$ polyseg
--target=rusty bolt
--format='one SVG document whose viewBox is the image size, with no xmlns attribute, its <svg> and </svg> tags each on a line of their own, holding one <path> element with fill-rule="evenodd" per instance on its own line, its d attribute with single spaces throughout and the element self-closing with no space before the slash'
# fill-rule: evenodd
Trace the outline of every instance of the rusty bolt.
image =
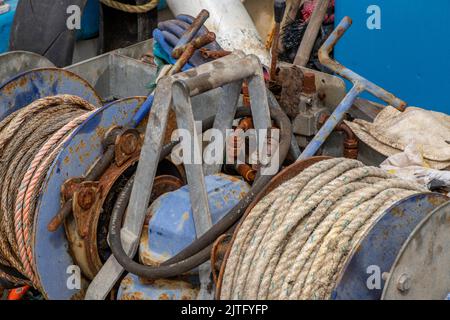
<svg viewBox="0 0 450 320">
<path fill-rule="evenodd" d="M 206 59 L 218 59 L 222 57 L 224 57 L 231 54 L 232 53 L 231 51 L 221 50 L 210 50 L 206 48 L 201 48 L 200 51 L 201 55 Z"/>
<path fill-rule="evenodd" d="M 397 282 L 397 289 L 403 293 L 405 293 L 409 291 L 411 287 L 411 278 L 408 274 L 404 273 L 399 278 Z"/>
<path fill-rule="evenodd" d="M 257 171 L 255 170 L 250 166 L 246 164 L 241 164 L 236 167 L 237 171 L 246 181 L 250 182 L 254 182 L 256 177 Z"/>
<path fill-rule="evenodd" d="M 306 72 L 304 73 L 303 84 L 303 92 L 307 94 L 311 94 L 316 93 L 315 74 L 311 72 Z"/>
<path fill-rule="evenodd" d="M 77 198 L 77 202 L 80 208 L 82 208 L 84 210 L 88 210 L 91 208 L 95 201 L 95 191 L 91 189 L 85 189 L 81 191 L 80 191 Z"/>
<path fill-rule="evenodd" d="M 246 117 L 239 122 L 238 129 L 241 129 L 245 132 L 252 128 L 254 128 L 253 121 L 251 117 Z"/>
<path fill-rule="evenodd" d="M 138 138 L 135 134 L 131 133 L 127 133 L 120 138 L 120 150 L 126 155 L 130 155 L 134 153 L 137 149 L 139 144 L 139 140 Z"/>
</svg>

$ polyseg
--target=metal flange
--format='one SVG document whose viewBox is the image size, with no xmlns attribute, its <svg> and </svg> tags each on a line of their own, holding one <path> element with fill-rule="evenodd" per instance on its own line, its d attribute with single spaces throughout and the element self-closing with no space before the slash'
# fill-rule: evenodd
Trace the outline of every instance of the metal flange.
<svg viewBox="0 0 450 320">
<path fill-rule="evenodd" d="M 53 68 L 56 66 L 46 58 L 38 54 L 32 52 L 24 51 L 11 51 L 1 54 L 0 55 L 0 64 L 2 67 L 0 71 L 0 78 L 1 83 L 3 83 L 23 72 L 38 68 Z"/>
<path fill-rule="evenodd" d="M 400 249 L 416 226 L 431 212 L 450 199 L 447 196 L 436 193 L 423 193 L 410 196 L 398 202 L 392 206 L 378 219 L 373 226 L 365 235 L 363 239 L 349 255 L 345 263 L 344 271 L 339 275 L 337 283 L 332 294 L 332 298 L 338 300 L 378 300 L 381 298 L 387 274 L 390 270 Z"/>
<path fill-rule="evenodd" d="M 44 68 L 40 69 L 35 69 L 18 75 L 0 86 L 0 121 L 12 113 L 28 105 L 34 101 L 44 97 L 62 94 L 69 94 L 81 97 L 97 107 L 102 106 L 102 100 L 90 84 L 79 76 L 69 71 L 56 68 Z"/>
<path fill-rule="evenodd" d="M 382 300 L 443 300 L 447 298 L 450 292 L 450 278 L 449 274 L 450 258 L 450 202 L 448 202 L 432 212 L 417 226 L 403 246 L 393 266 L 383 292 Z"/>
</svg>

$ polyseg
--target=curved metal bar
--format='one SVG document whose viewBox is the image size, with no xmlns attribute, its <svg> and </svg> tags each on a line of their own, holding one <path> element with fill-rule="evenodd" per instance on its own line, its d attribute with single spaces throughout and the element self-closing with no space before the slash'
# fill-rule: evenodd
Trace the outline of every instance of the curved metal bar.
<svg viewBox="0 0 450 320">
<path fill-rule="evenodd" d="M 353 87 L 342 101 L 337 107 L 326 123 L 322 127 L 314 138 L 301 154 L 298 160 L 303 160 L 315 155 L 334 129 L 343 119 L 345 115 L 352 106 L 357 97 L 363 92 L 366 91 L 402 111 L 406 108 L 407 103 L 396 97 L 392 94 L 354 72 L 331 58 L 330 55 L 335 46 L 352 24 L 351 18 L 345 17 L 325 42 L 319 51 L 319 59 L 322 64 L 353 83 Z"/>
</svg>

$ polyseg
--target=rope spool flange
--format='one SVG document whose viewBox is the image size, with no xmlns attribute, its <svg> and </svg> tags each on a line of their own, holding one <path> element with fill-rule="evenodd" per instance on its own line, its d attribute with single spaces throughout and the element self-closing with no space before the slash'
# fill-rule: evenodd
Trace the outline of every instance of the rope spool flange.
<svg viewBox="0 0 450 320">
<path fill-rule="evenodd" d="M 5 82 L 0 85 L 0 121 L 12 113 L 26 106 L 39 99 L 51 96 L 64 94 L 76 96 L 82 98 L 95 106 L 102 106 L 102 100 L 90 84 L 79 76 L 74 73 L 67 70 L 55 68 L 41 68 L 24 72 Z"/>
</svg>

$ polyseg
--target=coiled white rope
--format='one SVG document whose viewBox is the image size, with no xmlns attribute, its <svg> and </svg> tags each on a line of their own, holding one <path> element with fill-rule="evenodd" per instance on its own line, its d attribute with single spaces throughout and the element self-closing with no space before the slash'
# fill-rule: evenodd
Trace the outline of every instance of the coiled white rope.
<svg viewBox="0 0 450 320">
<path fill-rule="evenodd" d="M 220 295 L 220 299 L 328 299 L 349 254 L 377 219 L 392 205 L 398 201 L 413 194 L 428 191 L 420 185 L 399 179 L 378 168 L 364 166 L 360 161 L 345 159 L 332 159 L 320 162 L 306 169 L 302 173 L 275 189 L 254 207 L 236 231 L 233 244 L 225 267 Z"/>
</svg>

